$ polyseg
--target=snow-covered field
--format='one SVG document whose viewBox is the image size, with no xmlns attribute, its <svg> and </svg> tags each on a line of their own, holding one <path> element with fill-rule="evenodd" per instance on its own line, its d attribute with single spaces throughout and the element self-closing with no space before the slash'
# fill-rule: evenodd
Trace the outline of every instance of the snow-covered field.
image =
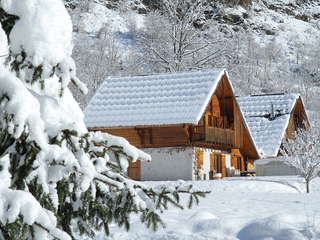
<svg viewBox="0 0 320 240">
<path fill-rule="evenodd" d="M 188 240 L 217 239 L 239 239 L 243 240 L 256 239 L 279 239 L 283 240 L 314 239 L 320 239 L 320 178 L 314 179 L 311 183 L 311 193 L 305 193 L 305 187 L 303 178 L 295 176 L 289 176 L 287 177 L 259 177 L 237 178 L 226 178 L 221 180 L 189 182 L 202 189 L 210 189 L 212 192 L 205 198 L 200 200 L 200 204 L 192 209 L 181 210 L 171 206 L 162 216 L 163 219 L 167 225 L 166 229 L 160 228 L 155 233 L 140 223 L 138 216 L 132 214 L 131 223 L 131 229 L 128 233 L 123 228 L 119 228 L 115 225 L 111 225 L 111 235 L 108 237 L 101 233 L 97 234 L 96 240 L 105 240 L 109 239 L 126 240 L 145 240 L 149 239 L 158 240 L 173 240 L 184 239 Z M 187 202 L 187 195 L 182 194 L 181 199 L 185 206 Z M 147 182 L 146 184 L 152 185 L 156 182 Z"/>
</svg>

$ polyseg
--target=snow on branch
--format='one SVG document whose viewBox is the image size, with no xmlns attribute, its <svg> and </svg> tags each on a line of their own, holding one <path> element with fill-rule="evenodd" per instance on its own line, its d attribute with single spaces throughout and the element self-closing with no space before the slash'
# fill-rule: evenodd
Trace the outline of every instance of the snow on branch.
<svg viewBox="0 0 320 240">
<path fill-rule="evenodd" d="M 303 127 L 296 130 L 293 139 L 287 138 L 283 140 L 283 147 L 281 150 L 281 152 L 285 158 L 286 162 L 293 167 L 295 167 L 299 175 L 305 178 L 306 184 L 306 189 L 309 193 L 309 182 L 316 177 L 317 177 L 320 170 L 320 132 L 318 123 L 314 122 L 309 126 L 306 122 Z"/>
<path fill-rule="evenodd" d="M 0 177 L 2 181 L 0 187 L 0 234 L 7 239 L 74 239 L 75 233 L 93 238 L 95 231 L 103 227 L 106 234 L 110 234 L 108 225 L 113 222 L 130 230 L 130 213 L 134 212 L 141 215 L 141 221 L 155 230 L 159 225 L 165 226 L 158 213 L 167 209 L 167 202 L 183 209 L 179 202 L 179 193 L 190 193 L 189 207 L 200 198 L 208 192 L 202 192 L 183 182 L 164 184 L 151 188 L 128 178 L 125 173 L 128 166 L 128 159 L 135 161 L 152 159 L 149 155 L 131 145 L 126 139 L 99 132 L 88 132 L 83 121 L 83 114 L 68 88 L 68 83 L 72 80 L 84 93 L 87 89 L 76 76 L 74 63 L 71 57 L 72 46 L 71 41 L 72 33 L 70 19 L 60 0 L 0 0 L 0 11 L 12 17 L 0 18 L 0 55 L 9 54 L 4 61 L 0 60 Z M 108 153 L 116 154 L 116 161 L 110 160 Z"/>
<path fill-rule="evenodd" d="M 159 66 L 171 72 L 193 70 L 202 68 L 217 58 L 225 55 L 233 49 L 226 49 L 226 44 L 221 41 L 221 32 L 214 28 L 211 20 L 206 16 L 205 11 L 211 11 L 206 1 L 200 1 L 184 0 L 180 1 L 174 0 L 166 0 L 164 2 L 162 14 L 155 12 L 147 17 L 151 18 L 147 20 L 146 29 L 142 31 L 138 39 L 141 46 L 145 50 L 142 58 L 149 64 L 151 63 L 157 67 Z"/>
</svg>

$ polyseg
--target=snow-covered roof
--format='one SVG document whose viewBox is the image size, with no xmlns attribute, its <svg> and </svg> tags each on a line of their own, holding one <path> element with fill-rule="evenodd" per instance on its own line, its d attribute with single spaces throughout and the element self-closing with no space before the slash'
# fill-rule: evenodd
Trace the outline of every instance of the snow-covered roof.
<svg viewBox="0 0 320 240">
<path fill-rule="evenodd" d="M 153 125 L 176 124 L 182 124 L 186 123 L 193 124 L 198 124 L 220 80 L 225 73 L 225 69 L 216 69 L 208 71 L 188 72 L 173 73 L 144 76 L 118 77 L 106 78 L 94 95 L 84 110 L 85 118 L 84 120 L 87 127 L 102 127 L 125 126 Z"/>
<path fill-rule="evenodd" d="M 264 155 L 264 157 L 268 157 L 277 156 L 280 148 L 281 142 L 284 136 L 290 120 L 291 114 L 300 95 L 299 93 L 292 93 L 288 94 L 263 95 L 239 97 L 236 98 L 239 106 L 244 116 L 252 137 L 257 147 L 258 151 Z M 274 117 L 272 120 L 271 111 L 271 103 L 273 103 Z"/>
<path fill-rule="evenodd" d="M 281 156 L 276 156 L 278 157 L 269 157 L 261 159 L 255 160 L 254 162 L 254 166 L 259 165 L 265 165 L 273 161 L 281 162 L 285 162 L 286 161 L 285 157 Z"/>
</svg>

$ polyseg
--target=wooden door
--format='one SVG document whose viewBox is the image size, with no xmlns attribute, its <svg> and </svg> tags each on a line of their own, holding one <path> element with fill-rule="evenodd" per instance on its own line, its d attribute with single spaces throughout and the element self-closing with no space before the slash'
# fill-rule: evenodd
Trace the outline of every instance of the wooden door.
<svg viewBox="0 0 320 240">
<path fill-rule="evenodd" d="M 140 181 L 141 179 L 141 162 L 142 161 L 138 160 L 135 162 L 131 162 L 133 161 L 129 160 L 129 166 L 127 170 L 127 174 L 129 178 L 135 180 Z"/>
<path fill-rule="evenodd" d="M 210 170 L 215 171 L 217 173 L 221 173 L 222 175 L 222 177 L 226 177 L 226 164 L 225 155 L 223 155 L 220 153 L 211 153 L 210 156 Z"/>
</svg>

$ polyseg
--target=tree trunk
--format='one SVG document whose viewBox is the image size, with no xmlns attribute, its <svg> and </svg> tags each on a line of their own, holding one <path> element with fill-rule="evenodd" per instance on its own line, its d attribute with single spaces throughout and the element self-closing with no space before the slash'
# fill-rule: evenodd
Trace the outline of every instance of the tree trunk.
<svg viewBox="0 0 320 240">
<path fill-rule="evenodd" d="M 309 192 L 309 180 L 306 180 L 306 190 L 308 194 Z"/>
</svg>

